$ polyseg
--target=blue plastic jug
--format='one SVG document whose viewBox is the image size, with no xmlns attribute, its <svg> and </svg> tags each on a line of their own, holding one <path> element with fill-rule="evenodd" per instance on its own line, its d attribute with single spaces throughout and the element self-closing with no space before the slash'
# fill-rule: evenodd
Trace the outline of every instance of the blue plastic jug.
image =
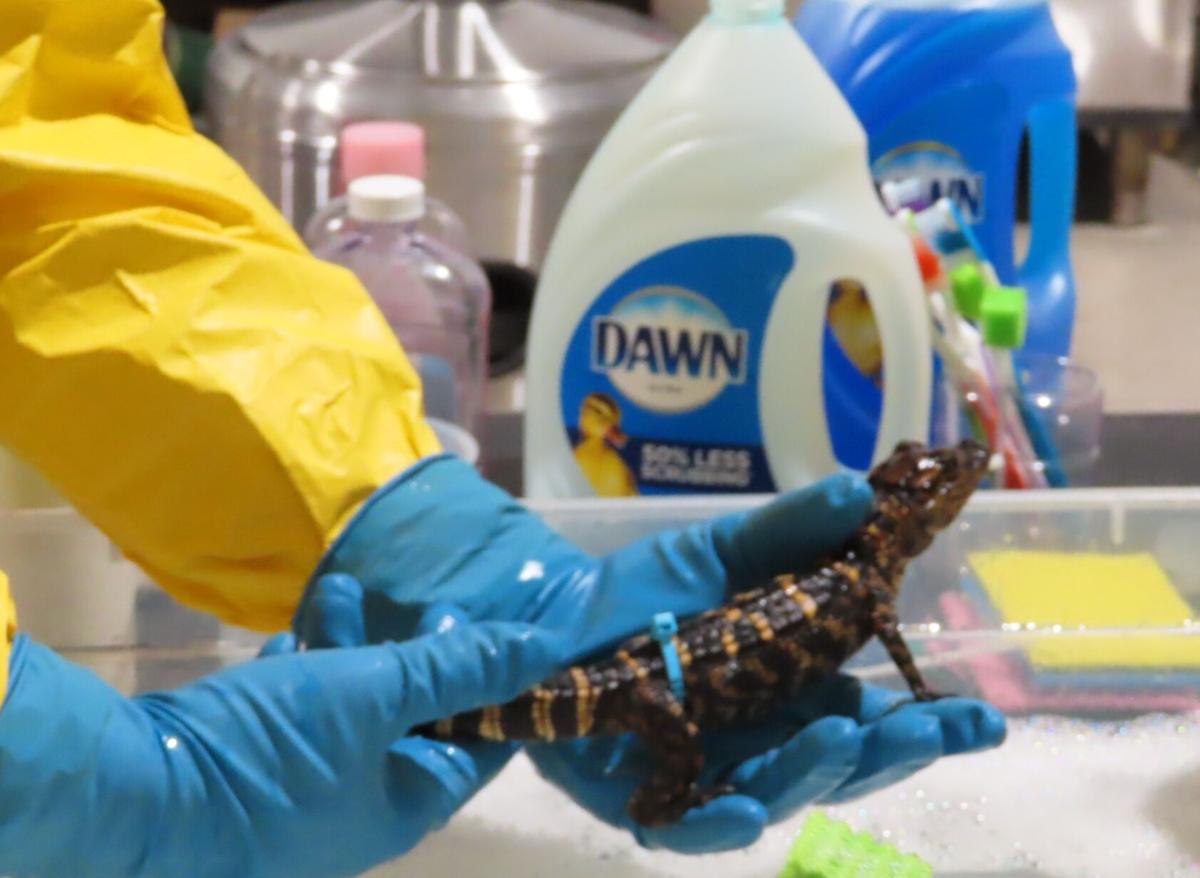
<svg viewBox="0 0 1200 878">
<path fill-rule="evenodd" d="M 868 135 L 875 181 L 922 179 L 927 201 L 953 197 L 974 229 L 1004 284 L 1025 286 L 1030 294 L 1027 350 L 1065 356 L 1070 352 L 1075 309 L 1075 287 L 1070 252 L 1076 178 L 1076 79 L 1069 51 L 1060 38 L 1046 0 L 805 0 L 795 25 L 856 112 Z M 1030 248 L 1022 266 L 1015 265 L 1014 237 L 1021 142 L 1027 133 L 1030 147 Z"/>
</svg>

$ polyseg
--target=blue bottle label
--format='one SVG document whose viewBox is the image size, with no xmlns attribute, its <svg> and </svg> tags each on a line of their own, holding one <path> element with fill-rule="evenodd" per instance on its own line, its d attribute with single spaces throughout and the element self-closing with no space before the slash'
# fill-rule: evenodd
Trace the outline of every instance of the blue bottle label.
<svg viewBox="0 0 1200 878">
<path fill-rule="evenodd" d="M 889 151 L 877 159 L 872 166 L 873 176 L 878 184 L 916 180 L 922 184 L 921 203 L 931 205 L 946 197 L 956 203 L 969 223 L 976 225 L 984 223 L 987 217 L 986 207 L 987 183 L 984 175 L 974 170 L 960 152 L 950 146 L 934 141 L 917 141 Z"/>
<path fill-rule="evenodd" d="M 566 353 L 561 384 L 562 413 L 577 464 L 599 496 L 771 492 L 777 489 L 763 447 L 760 413 L 761 354 L 765 330 L 776 296 L 796 262 L 788 242 L 771 236 L 729 236 L 692 241 L 657 253 L 628 269 L 599 294 L 576 328 Z"/>
</svg>

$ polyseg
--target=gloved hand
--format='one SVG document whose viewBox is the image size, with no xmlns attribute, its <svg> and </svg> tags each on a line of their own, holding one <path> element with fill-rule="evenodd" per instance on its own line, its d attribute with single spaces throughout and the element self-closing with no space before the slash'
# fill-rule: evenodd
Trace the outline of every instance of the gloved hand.
<svg viewBox="0 0 1200 878">
<path fill-rule="evenodd" d="M 753 845 L 767 825 L 787 819 L 808 806 L 851 801 L 906 779 L 941 758 L 998 745 L 1005 735 L 1004 717 L 988 705 L 964 698 L 915 704 L 907 693 L 863 684 L 850 675 L 837 674 L 763 726 L 705 735 L 706 770 L 700 783 L 711 786 L 716 778 L 734 787 L 739 793 L 692 811 L 676 826 L 650 831 L 634 823 L 625 810 L 630 796 L 648 776 L 651 764 L 641 740 L 633 736 L 530 745 L 529 752 L 543 776 L 572 794 L 581 805 L 608 824 L 629 829 L 644 847 L 668 847 L 684 853 L 707 853 Z"/>
<path fill-rule="evenodd" d="M 759 509 L 655 535 L 600 559 L 587 555 L 461 461 L 439 456 L 419 463 L 369 500 L 323 560 L 314 582 L 331 572 L 351 575 L 365 587 L 365 636 L 372 642 L 410 637 L 424 618 L 443 616 L 443 627 L 486 620 L 521 621 L 560 632 L 569 646 L 568 661 L 577 662 L 646 629 L 654 613 L 670 611 L 682 618 L 714 607 L 733 594 L 791 569 L 804 569 L 845 540 L 862 522 L 871 504 L 871 490 L 862 478 L 844 475 L 783 496 Z M 693 811 L 676 825 L 652 830 L 633 826 L 622 810 L 638 769 L 639 747 L 630 746 L 612 767 L 612 742 L 592 741 L 528 747 L 542 774 L 600 819 L 632 830 L 641 845 L 695 853 L 734 849 L 753 843 L 769 821 L 780 819 L 809 803 L 856 796 L 901 779 L 942 756 L 997 746 L 1005 735 L 1004 717 L 986 704 L 960 699 L 887 711 L 905 697 L 839 677 L 766 728 L 735 732 L 705 746 L 712 768 L 725 774 L 740 792 Z M 329 624 L 310 591 L 297 612 L 296 627 L 300 633 Z"/>
<path fill-rule="evenodd" d="M 488 623 L 420 637 L 404 644 L 270 656 L 218 673 L 179 690 L 126 699 L 87 671 L 22 637 L 13 645 L 11 686 L 0 716 L 0 874 L 44 878 L 229 878 L 332 878 L 355 875 L 404 853 L 450 818 L 501 766 L 514 749 L 507 745 L 455 746 L 404 735 L 412 727 L 458 711 L 509 698 L 553 672 L 563 661 L 557 637 L 516 623 Z M 286 652 L 287 644 L 274 641 L 268 653 Z"/>
</svg>

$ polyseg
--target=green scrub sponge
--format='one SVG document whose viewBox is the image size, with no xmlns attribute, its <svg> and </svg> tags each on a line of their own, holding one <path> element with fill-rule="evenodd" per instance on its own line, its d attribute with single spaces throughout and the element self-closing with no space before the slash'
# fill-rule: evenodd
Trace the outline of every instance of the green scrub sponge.
<svg viewBox="0 0 1200 878">
<path fill-rule="evenodd" d="M 932 878 L 933 871 L 931 867 L 915 856 L 902 854 L 893 847 L 876 841 L 866 834 L 856 833 L 846 824 L 834 821 L 821 812 L 814 812 L 793 844 L 786 864 L 778 878 Z"/>
</svg>

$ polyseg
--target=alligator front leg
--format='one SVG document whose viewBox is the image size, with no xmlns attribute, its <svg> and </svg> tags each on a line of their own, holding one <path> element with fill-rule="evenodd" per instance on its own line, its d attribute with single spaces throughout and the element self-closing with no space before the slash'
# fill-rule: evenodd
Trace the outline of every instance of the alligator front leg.
<svg viewBox="0 0 1200 878">
<path fill-rule="evenodd" d="M 948 696 L 930 689 L 916 665 L 910 650 L 899 630 L 898 618 L 891 604 L 880 601 L 876 605 L 873 615 L 874 628 L 877 635 L 908 685 L 916 701 L 921 702 L 937 701 Z"/>
</svg>

